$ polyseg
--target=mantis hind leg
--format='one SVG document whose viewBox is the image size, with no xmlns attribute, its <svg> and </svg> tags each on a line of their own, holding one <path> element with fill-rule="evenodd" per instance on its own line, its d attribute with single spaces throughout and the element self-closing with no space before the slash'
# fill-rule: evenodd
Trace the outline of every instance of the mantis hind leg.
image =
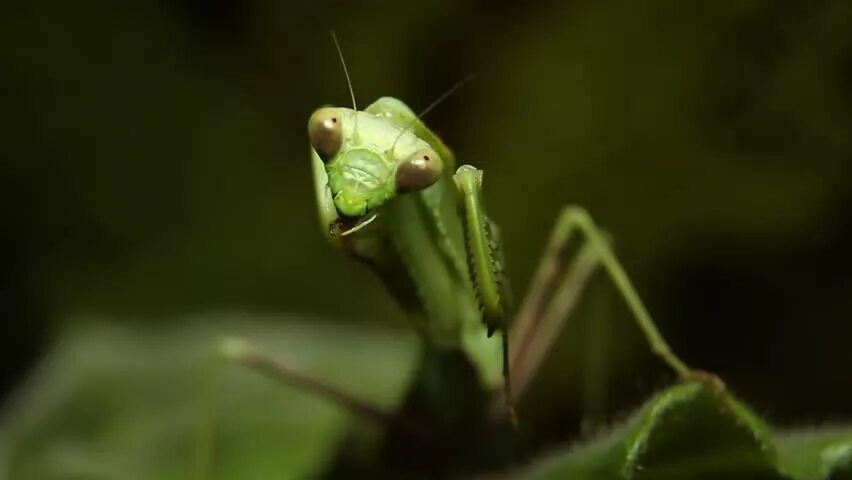
<svg viewBox="0 0 852 480">
<path fill-rule="evenodd" d="M 620 262 L 612 250 L 606 236 L 598 227 L 587 212 L 580 207 L 567 206 L 561 212 L 550 238 L 543 258 L 535 274 L 529 290 L 517 314 L 511 338 L 514 353 L 509 361 L 513 379 L 514 402 L 520 398 L 564 325 L 594 271 L 601 266 L 613 282 L 647 341 L 652 351 L 683 379 L 712 380 L 712 384 L 721 385 L 715 376 L 692 370 L 674 353 L 656 326 Z M 571 241 L 579 231 L 587 240 L 572 259 L 568 259 Z"/>
<path fill-rule="evenodd" d="M 217 398 L 223 373 L 229 365 L 239 365 L 281 384 L 336 405 L 353 416 L 374 423 L 383 429 L 396 431 L 415 439 L 421 440 L 430 438 L 431 432 L 430 427 L 422 424 L 417 420 L 396 413 L 303 371 L 286 364 L 262 351 L 247 341 L 236 337 L 230 337 L 222 340 L 217 349 L 205 360 L 203 377 L 199 390 L 199 405 L 194 450 L 193 480 L 211 480 L 215 471 L 215 424 L 217 420 Z"/>
<path fill-rule="evenodd" d="M 563 209 L 553 235 L 555 241 L 562 243 L 567 243 L 573 233 L 579 230 L 584 234 L 589 246 L 594 252 L 601 264 L 621 295 L 652 350 L 656 355 L 673 369 L 680 377 L 685 378 L 691 377 L 692 371 L 671 349 L 666 341 L 659 331 L 620 262 L 611 249 L 605 237 L 585 210 L 575 206 L 568 206 Z"/>
</svg>

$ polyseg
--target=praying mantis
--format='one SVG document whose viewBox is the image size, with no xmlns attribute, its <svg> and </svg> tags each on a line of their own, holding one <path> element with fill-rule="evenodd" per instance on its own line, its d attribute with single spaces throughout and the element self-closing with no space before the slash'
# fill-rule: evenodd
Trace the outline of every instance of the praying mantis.
<svg viewBox="0 0 852 480">
<path fill-rule="evenodd" d="M 380 455 L 392 465 L 393 476 L 417 471 L 440 477 L 447 469 L 470 468 L 484 457 L 475 452 L 508 447 L 516 419 L 513 406 L 520 401 L 591 275 L 599 268 L 609 276 L 655 354 L 683 380 L 707 376 L 689 367 L 675 354 L 661 335 L 603 232 L 582 207 L 563 207 L 526 295 L 514 309 L 505 269 L 498 228 L 486 213 L 483 199 L 484 171 L 467 164 L 458 166 L 450 148 L 422 122 L 423 115 L 458 88 L 458 84 L 418 115 L 400 100 L 384 96 L 360 111 L 338 41 L 332 34 L 349 88 L 353 107 L 321 107 L 311 114 L 307 127 L 320 227 L 329 244 L 372 269 L 411 318 L 422 342 L 422 362 L 399 412 L 390 416 L 334 388 L 277 365 L 242 344 L 230 344 L 230 357 L 333 400 L 356 413 L 381 420 L 387 428 Z M 336 478 L 379 473 L 348 468 L 344 452 L 328 473 Z M 573 256 L 571 247 L 579 234 L 586 240 Z"/>
</svg>

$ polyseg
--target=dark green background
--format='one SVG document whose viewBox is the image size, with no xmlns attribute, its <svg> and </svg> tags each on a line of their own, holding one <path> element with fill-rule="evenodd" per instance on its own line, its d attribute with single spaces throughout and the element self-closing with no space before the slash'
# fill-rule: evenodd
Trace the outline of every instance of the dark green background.
<svg viewBox="0 0 852 480">
<path fill-rule="evenodd" d="M 1 155 L 0 311 L 3 315 L 2 380 L 6 392 L 22 379 L 41 352 L 75 326 L 75 318 L 99 316 L 123 322 L 176 322 L 185 313 L 217 311 L 284 312 L 337 321 L 400 325 L 406 320 L 370 274 L 325 246 L 315 218 L 305 125 L 312 110 L 322 104 L 348 104 L 345 81 L 328 32 L 334 27 L 342 45 L 361 106 L 384 94 L 399 97 L 418 111 L 468 73 L 476 78 L 426 118 L 460 157 L 484 169 L 488 208 L 502 228 L 510 275 L 519 295 L 528 280 L 560 205 L 582 203 L 613 236 L 618 252 L 672 345 L 689 363 L 720 373 L 737 393 L 778 424 L 802 424 L 852 416 L 852 271 L 852 212 L 852 4 L 844 0 L 799 2 L 725 0 L 713 2 L 648 1 L 496 2 L 332 2 L 195 1 L 153 2 L 86 2 L 45 1 L 6 5 L 0 20 Z M 616 296 L 600 281 L 585 317 L 612 317 L 610 405 L 616 411 L 672 379 L 652 362 Z M 583 327 L 565 335 L 529 401 L 556 430 L 575 419 L 582 385 L 575 368 Z"/>
</svg>

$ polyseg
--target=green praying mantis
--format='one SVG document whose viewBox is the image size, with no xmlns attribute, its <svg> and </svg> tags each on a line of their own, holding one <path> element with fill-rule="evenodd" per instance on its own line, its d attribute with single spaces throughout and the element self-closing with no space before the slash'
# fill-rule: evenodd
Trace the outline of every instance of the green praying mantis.
<svg viewBox="0 0 852 480">
<path fill-rule="evenodd" d="M 655 354 L 682 379 L 709 377 L 688 367 L 667 345 L 601 230 L 583 208 L 568 205 L 561 212 L 528 291 L 515 310 L 505 272 L 498 229 L 486 213 L 483 201 L 484 172 L 471 165 L 458 166 L 451 150 L 422 121 L 423 115 L 454 91 L 460 83 L 418 115 L 400 100 L 384 96 L 360 111 L 337 38 L 333 38 L 351 94 L 352 107 L 321 107 L 311 115 L 307 126 L 320 226 L 325 237 L 334 247 L 371 268 L 412 319 L 422 341 L 424 357 L 399 413 L 387 414 L 328 385 L 292 371 L 237 343 L 229 346 L 230 357 L 326 397 L 359 414 L 380 420 L 387 428 L 381 456 L 396 466 L 392 472 L 435 471 L 478 462 L 475 451 L 503 448 L 516 420 L 513 406 L 520 401 L 592 273 L 599 267 L 610 277 Z M 343 459 L 331 467 L 329 476 L 336 478 L 367 474 L 378 476 L 377 471 L 349 470 Z M 586 240 L 573 256 L 571 247 L 579 233 Z"/>
</svg>

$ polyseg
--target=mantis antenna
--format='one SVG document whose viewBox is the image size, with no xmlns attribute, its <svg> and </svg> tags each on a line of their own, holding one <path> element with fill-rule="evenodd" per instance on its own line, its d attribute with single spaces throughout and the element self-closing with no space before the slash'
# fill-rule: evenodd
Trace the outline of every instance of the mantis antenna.
<svg viewBox="0 0 852 480">
<path fill-rule="evenodd" d="M 469 74 L 451 87 L 436 99 L 417 115 L 416 118 L 411 120 L 395 139 L 390 149 L 391 152 L 394 151 L 396 144 L 403 135 L 406 132 L 414 125 L 417 120 L 421 120 L 428 113 L 445 100 L 463 86 L 474 78 L 474 74 Z"/>
<path fill-rule="evenodd" d="M 358 123 L 357 106 L 353 87 L 348 69 L 346 65 L 340 45 L 334 30 L 330 30 L 330 34 L 332 38 L 338 54 L 344 73 L 347 83 L 352 102 L 352 107 L 355 112 L 355 122 L 354 135 L 357 136 L 358 128 Z"/>
</svg>

